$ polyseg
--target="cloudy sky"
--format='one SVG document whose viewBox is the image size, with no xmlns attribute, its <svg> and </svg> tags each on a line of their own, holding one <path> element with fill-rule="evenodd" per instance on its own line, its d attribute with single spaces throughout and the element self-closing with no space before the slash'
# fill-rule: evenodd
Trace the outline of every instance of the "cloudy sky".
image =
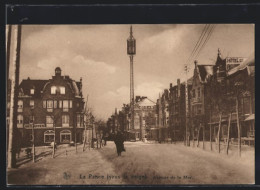
<svg viewBox="0 0 260 190">
<path fill-rule="evenodd" d="M 107 119 L 114 112 L 115 108 L 121 109 L 123 103 L 129 103 L 130 69 L 129 58 L 126 52 L 126 40 L 129 36 L 129 31 L 130 25 L 24 25 L 22 28 L 22 35 L 20 81 L 29 77 L 32 79 L 50 79 L 54 74 L 54 69 L 59 66 L 62 70 L 62 75 L 68 75 L 74 80 L 79 81 L 81 76 L 83 79 L 83 91 L 85 99 L 89 94 L 89 104 L 93 109 L 96 116 L 100 118 Z M 168 88 L 170 83 L 176 84 L 177 78 L 184 80 L 185 76 L 183 71 L 189 57 L 204 28 L 205 24 L 177 24 L 169 24 L 165 25 L 133 25 L 133 34 L 137 41 L 137 52 L 134 58 L 134 75 L 135 95 L 147 96 L 154 101 L 158 98 L 159 94 L 163 89 Z M 249 57 L 254 51 L 254 25 L 250 24 L 220 24 L 215 26 L 211 36 L 199 55 L 197 56 L 198 64 L 213 64 L 217 56 L 217 51 L 219 47 L 223 57 Z M 192 75 L 194 67 L 192 63 L 190 69 L 189 76 Z"/>
</svg>

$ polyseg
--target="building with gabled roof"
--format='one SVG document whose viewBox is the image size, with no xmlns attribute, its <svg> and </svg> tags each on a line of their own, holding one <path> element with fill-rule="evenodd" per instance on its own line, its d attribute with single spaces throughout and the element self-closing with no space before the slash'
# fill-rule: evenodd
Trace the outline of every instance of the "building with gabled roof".
<svg viewBox="0 0 260 190">
<path fill-rule="evenodd" d="M 61 70 L 58 66 L 55 70 L 55 74 L 50 80 L 36 80 L 28 78 L 22 81 L 19 86 L 17 126 L 21 134 L 23 146 L 30 146 L 32 140 L 32 136 L 34 136 L 35 145 L 47 145 L 54 141 L 54 135 L 56 143 L 70 143 L 71 141 L 82 142 L 83 138 L 83 133 L 84 127 L 83 122 L 84 100 L 82 92 L 82 78 L 80 81 L 76 81 L 67 76 L 61 76 Z"/>
</svg>

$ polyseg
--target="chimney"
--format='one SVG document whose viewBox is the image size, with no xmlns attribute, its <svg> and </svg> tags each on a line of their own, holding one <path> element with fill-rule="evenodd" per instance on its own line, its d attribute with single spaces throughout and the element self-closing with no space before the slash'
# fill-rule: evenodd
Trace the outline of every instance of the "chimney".
<svg viewBox="0 0 260 190">
<path fill-rule="evenodd" d="M 180 97 L 181 91 L 180 79 L 177 79 L 177 83 L 178 93 L 178 97 Z"/>
<path fill-rule="evenodd" d="M 170 88 L 172 88 L 172 83 L 170 83 Z"/>
</svg>

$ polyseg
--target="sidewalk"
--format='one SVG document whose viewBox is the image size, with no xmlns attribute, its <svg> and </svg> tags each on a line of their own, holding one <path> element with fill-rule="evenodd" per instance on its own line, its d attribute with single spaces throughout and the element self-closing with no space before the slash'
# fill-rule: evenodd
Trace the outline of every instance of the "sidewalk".
<svg viewBox="0 0 260 190">
<path fill-rule="evenodd" d="M 104 159 L 100 153 L 100 150 L 107 147 L 103 147 L 100 149 L 86 149 L 83 153 L 82 151 L 83 145 L 77 145 L 78 150 L 76 155 L 75 151 L 75 147 L 58 147 L 54 160 L 52 157 L 52 149 L 45 147 L 37 147 L 36 153 L 42 151 L 37 157 L 35 164 L 31 160 L 24 157 L 25 152 L 21 154 L 21 157 L 18 161 L 18 166 L 20 163 L 20 167 L 16 169 L 12 169 L 8 170 L 8 184 L 23 185 L 54 185 L 87 184 L 125 184 L 122 178 L 119 179 L 114 177 L 113 179 L 107 179 L 107 173 L 110 176 L 118 176 L 114 169 L 112 164 Z M 21 164 L 21 162 L 24 158 L 27 161 Z M 67 149 L 67 155 L 65 154 Z"/>
</svg>

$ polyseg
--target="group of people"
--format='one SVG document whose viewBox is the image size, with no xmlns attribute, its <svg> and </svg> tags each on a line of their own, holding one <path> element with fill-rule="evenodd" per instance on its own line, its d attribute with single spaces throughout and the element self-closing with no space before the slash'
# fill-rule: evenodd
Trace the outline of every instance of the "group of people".
<svg viewBox="0 0 260 190">
<path fill-rule="evenodd" d="M 118 156 L 121 156 L 121 152 L 126 151 L 124 145 L 124 136 L 122 132 L 120 131 L 115 131 L 114 139 L 114 143 L 115 143 Z"/>
</svg>

